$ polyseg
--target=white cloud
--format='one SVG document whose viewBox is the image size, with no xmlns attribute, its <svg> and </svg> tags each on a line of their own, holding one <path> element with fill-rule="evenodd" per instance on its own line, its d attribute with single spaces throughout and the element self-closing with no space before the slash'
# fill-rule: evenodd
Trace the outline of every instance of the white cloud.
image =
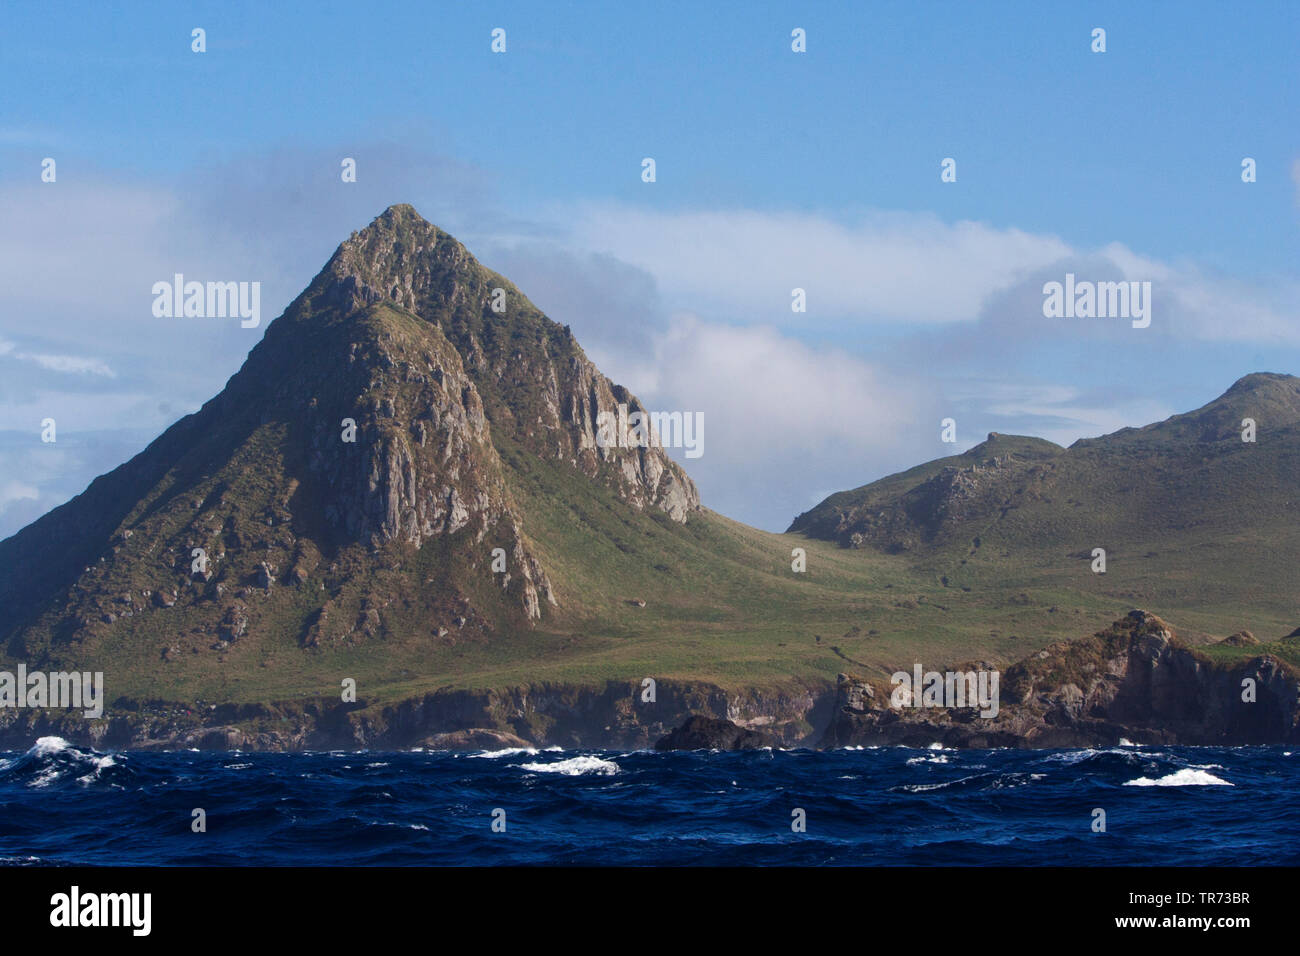
<svg viewBox="0 0 1300 956">
<path fill-rule="evenodd" d="M 0 339 L 0 356 L 7 356 L 19 361 L 29 362 L 47 370 L 64 372 L 96 375 L 109 378 L 116 378 L 116 373 L 102 360 L 68 355 L 33 353 L 18 350 L 14 343 Z"/>
<path fill-rule="evenodd" d="M 1167 264 L 1135 253 L 1119 243 L 1112 243 L 1099 252 L 1099 258 L 1114 265 L 1128 281 L 1152 281 L 1153 325 L 1167 323 L 1171 332 L 1206 341 L 1220 341 L 1300 344 L 1300 283 L 1282 278 L 1249 282 L 1230 277 L 1209 275 L 1194 263 Z"/>
<path fill-rule="evenodd" d="M 797 513 L 809 506 L 809 486 L 852 487 L 934 455 L 939 417 L 935 388 L 921 375 L 897 376 L 887 368 L 834 349 L 812 348 L 770 327 L 744 327 L 705 322 L 690 314 L 675 314 L 650 355 L 633 355 L 630 362 L 608 354 L 592 354 L 601 367 L 626 384 L 653 410 L 703 412 L 705 426 L 702 458 L 681 460 L 700 487 L 706 506 L 773 530 L 783 530 Z"/>
<path fill-rule="evenodd" d="M 1171 334 L 1200 340 L 1300 344 L 1300 285 L 1291 279 L 1263 279 L 1251 282 L 1207 274 L 1194 263 L 1165 263 L 1114 242 L 1097 251 L 1074 248 L 1058 238 L 971 222 L 945 223 L 930 214 L 873 212 L 850 226 L 809 214 L 740 211 L 660 212 L 624 204 L 588 204 L 566 211 L 569 239 L 580 248 L 610 255 L 652 274 L 667 305 L 744 322 L 763 322 L 794 330 L 812 327 L 909 327 L 980 322 L 994 303 L 1014 305 L 1018 314 L 999 317 L 999 324 L 1034 325 L 1037 333 L 1074 335 L 1073 329 L 1045 324 L 1041 312 L 1043 275 L 1060 278 L 1067 272 L 1152 282 L 1156 322 Z M 806 289 L 808 313 L 791 312 L 791 289 Z"/>
<path fill-rule="evenodd" d="M 821 315 L 848 316 L 864 320 L 932 323 L 975 320 L 985 297 L 1069 253 L 1069 247 L 1059 239 L 969 222 L 947 224 L 930 215 L 876 212 L 849 226 L 810 214 L 737 211 L 662 213 L 628 205 L 588 204 L 566 212 L 573 241 L 583 248 L 606 253 L 651 272 L 674 302 L 695 302 L 697 310 L 714 309 L 767 322 L 806 322 Z M 809 307 L 806 316 L 791 313 L 791 289 L 805 288 Z"/>
<path fill-rule="evenodd" d="M 753 464 L 757 450 L 776 446 L 795 455 L 832 447 L 858 454 L 897 446 L 899 433 L 913 426 L 919 403 L 916 388 L 903 389 L 882 368 L 843 352 L 811 348 L 769 327 L 744 327 L 707 323 L 691 315 L 676 315 L 659 345 L 653 363 L 657 373 L 647 384 L 650 395 L 669 395 L 689 409 L 706 411 L 709 423 L 707 454 L 733 464 Z"/>
<path fill-rule="evenodd" d="M 0 512 L 13 502 L 25 500 L 36 500 L 41 492 L 35 486 L 15 481 L 0 482 Z"/>
</svg>

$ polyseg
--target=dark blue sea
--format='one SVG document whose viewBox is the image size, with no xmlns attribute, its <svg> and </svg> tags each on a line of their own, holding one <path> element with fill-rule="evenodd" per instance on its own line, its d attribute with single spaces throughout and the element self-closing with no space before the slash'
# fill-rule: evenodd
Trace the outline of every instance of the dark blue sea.
<svg viewBox="0 0 1300 956">
<path fill-rule="evenodd" d="M 1300 755 L 1282 747 L 1232 748 L 1127 747 L 1069 751 L 965 751 L 888 748 L 829 751 L 685 752 L 518 750 L 494 752 L 342 752 L 291 754 L 184 752 L 92 752 L 44 737 L 25 753 L 5 753 L 0 761 L 0 861 L 7 865 L 869 865 L 1294 865 L 1300 863 Z M 193 809 L 206 812 L 206 832 L 192 832 Z M 1097 809 L 1105 811 L 1105 832 L 1093 832 Z M 806 832 L 791 829 L 802 809 Z"/>
</svg>

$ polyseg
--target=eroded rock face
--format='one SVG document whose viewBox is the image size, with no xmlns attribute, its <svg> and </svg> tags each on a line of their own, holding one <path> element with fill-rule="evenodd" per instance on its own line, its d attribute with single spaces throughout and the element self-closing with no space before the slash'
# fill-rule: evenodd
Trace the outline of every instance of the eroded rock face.
<svg viewBox="0 0 1300 956">
<path fill-rule="evenodd" d="M 321 302 L 354 309 L 390 301 L 438 328 L 459 356 L 465 373 L 476 387 L 482 412 L 491 425 L 542 458 L 562 461 L 591 478 L 605 482 L 635 508 L 657 507 L 679 522 L 700 507 L 698 492 L 689 477 L 661 448 L 598 448 L 595 439 L 598 412 L 615 412 L 621 402 L 633 410 L 646 410 L 636 397 L 610 381 L 589 361 L 567 328 L 548 320 L 510 281 L 482 267 L 460 243 L 420 217 L 410 206 L 394 206 L 341 245 L 309 293 Z"/>
<path fill-rule="evenodd" d="M 503 518 L 513 518 L 501 465 L 477 389 L 465 373 L 457 353 L 435 327 L 404 329 L 400 314 L 389 313 L 376 320 L 377 333 L 353 344 L 330 396 L 311 410 L 312 431 L 309 468 L 329 489 L 324 515 L 344 536 L 378 546 L 397 540 L 419 548 L 427 538 L 455 533 L 469 526 L 479 540 Z"/>
<path fill-rule="evenodd" d="M 1179 643 L 1171 627 L 1153 614 L 1136 609 L 1105 631 L 1086 639 L 1053 645 L 1008 668 L 1002 676 L 999 713 L 992 720 L 977 716 L 975 708 L 892 708 L 889 692 L 867 694 L 867 683 L 842 674 L 840 678 L 834 716 L 821 744 L 825 746 L 892 744 L 924 746 L 937 742 L 957 747 L 1064 747 L 1115 746 L 1122 738 L 1138 743 L 1172 743 L 1198 745 L 1300 742 L 1300 709 L 1296 708 L 1300 679 L 1285 663 L 1266 655 L 1232 666 L 1218 665 Z M 1242 701 L 1245 680 L 1253 682 L 1255 701 Z"/>
</svg>

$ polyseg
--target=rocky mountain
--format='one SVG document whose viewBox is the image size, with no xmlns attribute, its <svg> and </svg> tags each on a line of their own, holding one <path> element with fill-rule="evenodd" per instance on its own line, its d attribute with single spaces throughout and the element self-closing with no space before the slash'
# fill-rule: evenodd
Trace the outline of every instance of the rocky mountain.
<svg viewBox="0 0 1300 956">
<path fill-rule="evenodd" d="M 597 447 L 594 430 L 597 413 L 642 403 L 596 370 L 568 329 L 548 319 L 509 281 L 485 268 L 455 239 L 399 204 L 342 243 L 311 284 L 273 324 L 220 394 L 172 427 L 135 458 L 93 482 L 85 492 L 0 544 L 0 632 L 10 655 L 34 662 L 102 663 L 146 647 L 183 667 L 242 646 L 353 647 L 400 632 L 437 643 L 528 627 L 564 601 L 563 590 L 541 560 L 516 496 L 521 470 L 589 484 L 596 499 L 635 513 L 655 512 L 680 525 L 699 509 L 697 489 L 660 447 Z"/>
</svg>

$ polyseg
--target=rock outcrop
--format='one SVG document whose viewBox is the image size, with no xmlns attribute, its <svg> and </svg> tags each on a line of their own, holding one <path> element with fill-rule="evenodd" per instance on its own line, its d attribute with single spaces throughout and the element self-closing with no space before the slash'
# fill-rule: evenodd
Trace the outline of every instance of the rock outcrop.
<svg viewBox="0 0 1300 956">
<path fill-rule="evenodd" d="M 1179 642 L 1171 627 L 1154 615 L 1137 609 L 1106 630 L 1080 641 L 1055 644 L 1011 666 L 1001 675 L 999 712 L 991 719 L 979 716 L 976 708 L 893 707 L 890 690 L 844 675 L 840 676 L 834 715 L 820 744 L 826 747 L 883 744 L 925 746 L 935 743 L 956 747 L 1083 747 L 1115 745 L 1124 739 L 1137 743 L 1224 745 L 1300 742 L 1300 708 L 1296 707 L 1300 681 L 1292 668 L 1269 654 L 1234 664 L 1219 664 Z"/>
<path fill-rule="evenodd" d="M 680 523 L 700 507 L 697 489 L 682 469 L 660 447 L 597 447 L 596 418 L 600 412 L 616 412 L 619 405 L 646 411 L 633 394 L 609 381 L 585 355 L 568 329 L 549 320 L 507 279 L 481 266 L 459 241 L 421 218 L 408 204 L 387 209 L 369 227 L 344 242 L 305 295 L 311 301 L 352 311 L 381 303 L 393 304 L 437 328 L 464 362 L 464 371 L 482 397 L 482 412 L 492 425 L 543 458 L 564 462 L 586 476 L 605 483 L 636 509 L 658 508 Z"/>
<path fill-rule="evenodd" d="M 738 726 L 729 720 L 713 718 L 701 715 L 692 715 L 687 721 L 656 742 L 655 749 L 660 751 L 675 750 L 754 750 L 772 747 L 777 741 L 765 734 Z"/>
</svg>

